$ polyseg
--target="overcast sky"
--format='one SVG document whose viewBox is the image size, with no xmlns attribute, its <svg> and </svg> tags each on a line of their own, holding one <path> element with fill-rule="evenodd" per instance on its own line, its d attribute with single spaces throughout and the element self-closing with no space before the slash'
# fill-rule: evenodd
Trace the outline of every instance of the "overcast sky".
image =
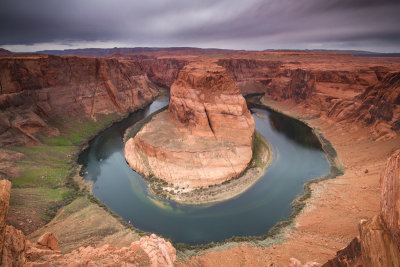
<svg viewBox="0 0 400 267">
<path fill-rule="evenodd" d="M 142 46 L 157 47 L 186 46 L 257 50 L 271 49 L 353 49 L 383 52 L 400 52 L 400 0 L 139 0 L 8 0 L 0 0 L 0 47 L 15 51 L 34 51 L 46 49 L 62 49 L 96 47 L 131 47 Z"/>
</svg>

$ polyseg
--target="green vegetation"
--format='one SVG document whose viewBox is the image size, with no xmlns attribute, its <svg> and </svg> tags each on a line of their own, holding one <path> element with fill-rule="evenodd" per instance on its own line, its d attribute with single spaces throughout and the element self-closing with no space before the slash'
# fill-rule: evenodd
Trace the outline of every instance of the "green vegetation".
<svg viewBox="0 0 400 267">
<path fill-rule="evenodd" d="M 262 168 L 265 164 L 263 157 L 264 153 L 263 153 L 262 149 L 265 149 L 265 147 L 269 148 L 269 144 L 268 143 L 265 139 L 259 132 L 255 131 L 253 146 L 253 149 L 252 162 L 249 167 L 258 167 Z M 269 149 L 269 153 L 271 154 L 273 150 Z"/>
<path fill-rule="evenodd" d="M 70 168 L 70 159 L 76 147 L 70 146 L 59 146 L 42 145 L 34 147 L 14 147 L 13 149 L 24 154 L 24 158 L 16 164 L 20 171 L 19 177 L 13 180 L 13 187 L 48 187 L 55 188 L 65 186 L 66 178 L 71 171 Z"/>
<path fill-rule="evenodd" d="M 61 130 L 59 136 L 48 138 L 44 136 L 37 136 L 42 143 L 41 145 L 30 147 L 8 147 L 8 149 L 20 152 L 24 154 L 24 158 L 14 165 L 19 169 L 19 174 L 17 178 L 12 180 L 12 191 L 10 203 L 10 209 L 20 210 L 21 214 L 16 223 L 22 222 L 32 216 L 31 211 L 41 220 L 48 222 L 54 217 L 58 209 L 70 203 L 79 196 L 85 193 L 79 191 L 79 185 L 72 179 L 76 174 L 79 167 L 77 163 L 78 154 L 91 138 L 95 136 L 98 132 L 110 125 L 114 121 L 121 118 L 118 114 L 113 114 L 109 115 L 102 115 L 97 117 L 97 122 L 86 118 L 78 121 L 68 118 L 58 118 L 49 122 L 48 124 Z M 26 233 L 36 229 L 25 229 Z"/>
</svg>

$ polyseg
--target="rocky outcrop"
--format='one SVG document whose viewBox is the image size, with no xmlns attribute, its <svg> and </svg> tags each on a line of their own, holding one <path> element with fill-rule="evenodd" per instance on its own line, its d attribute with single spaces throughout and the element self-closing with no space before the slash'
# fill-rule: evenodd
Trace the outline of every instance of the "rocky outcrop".
<svg viewBox="0 0 400 267">
<path fill-rule="evenodd" d="M 95 119 L 98 114 L 125 113 L 133 111 L 151 100 L 158 92 L 158 87 L 149 81 L 141 66 L 138 62 L 113 59 L 73 57 L 41 56 L 13 56 L 0 58 L 0 111 L 0 145 L 19 145 L 34 144 L 39 142 L 35 136 L 38 132 L 48 136 L 58 135 L 58 130 L 48 125 L 48 121 L 60 117 L 86 117 Z"/>
<path fill-rule="evenodd" d="M 135 137 L 128 140 L 125 146 L 125 156 L 127 161 L 132 168 L 148 176 L 153 175 L 181 188 L 192 188 L 218 184 L 237 176 L 249 165 L 252 155 L 252 145 L 255 125 L 252 117 L 243 98 L 233 80 L 229 78 L 224 68 L 210 62 L 202 62 L 198 63 L 192 63 L 184 67 L 171 88 L 169 110 L 155 116 Z"/>
<path fill-rule="evenodd" d="M 325 267 L 339 267 L 350 266 L 354 267 L 358 266 L 361 267 L 362 265 L 361 250 L 361 244 L 360 239 L 357 237 L 351 241 L 349 245 L 342 249 L 337 252 L 336 257 L 330 260 L 322 266 Z"/>
<path fill-rule="evenodd" d="M 25 266 L 26 260 L 26 256 L 27 240 L 25 236 L 22 231 L 18 230 L 12 226 L 7 225 L 5 234 L 3 250 L 1 266 L 10 267 L 19 267 Z"/>
<path fill-rule="evenodd" d="M 47 232 L 41 236 L 37 241 L 37 244 L 43 246 L 52 250 L 59 250 L 58 240 L 57 239 L 54 235 L 54 234 L 50 232 Z"/>
<path fill-rule="evenodd" d="M 105 245 L 101 247 L 82 247 L 67 254 L 62 254 L 58 249 L 58 242 L 52 233 L 47 233 L 39 238 L 36 243 L 32 243 L 27 240 L 22 232 L 11 226 L 7 226 L 1 266 L 11 267 L 34 266 L 132 266 L 173 267 L 176 260 L 176 250 L 170 243 L 161 238 L 154 235 L 143 237 L 138 241 L 132 243 L 127 247 L 117 248 L 109 245 Z"/>
<path fill-rule="evenodd" d="M 329 267 L 342 266 L 400 266 L 400 211 L 400 150 L 397 150 L 389 159 L 381 175 L 381 212 L 370 220 L 362 220 L 359 226 L 360 237 L 353 240 L 348 247 L 338 252 L 336 257 L 323 266 Z"/>
<path fill-rule="evenodd" d="M 118 248 L 107 245 L 96 248 L 90 246 L 84 248 L 82 247 L 67 254 L 63 254 L 49 246 L 44 246 L 38 242 L 35 244 L 28 243 L 24 252 L 25 260 L 25 266 L 34 266 L 45 262 L 49 266 L 130 266 L 173 267 L 176 260 L 176 251 L 170 243 L 159 237 L 153 235 L 141 238 L 138 242 L 134 242 L 128 247 Z"/>
<path fill-rule="evenodd" d="M 133 242 L 127 247 L 118 248 L 107 245 L 100 247 L 82 247 L 67 254 L 62 254 L 59 250 L 59 245 L 57 239 L 52 232 L 47 232 L 38 238 L 37 242 L 33 243 L 26 239 L 22 231 L 18 230 L 12 226 L 6 226 L 6 219 L 9 201 L 11 187 L 11 183 L 7 180 L 0 180 L 0 252 L 1 266 L 9 267 L 38 266 L 144 266 L 150 266 L 155 267 L 160 266 L 173 266 L 176 259 L 176 250 L 169 242 L 153 234 L 149 236 L 142 237 L 139 241 Z"/>
<path fill-rule="evenodd" d="M 4 244 L 6 228 L 6 220 L 8 212 L 11 187 L 11 183 L 7 180 L 0 180 L 0 260 L 1 258 L 2 252 Z"/>
<path fill-rule="evenodd" d="M 360 227 L 361 253 L 361 257 L 364 264 L 363 266 L 400 266 L 400 250 L 395 242 L 394 237 L 389 229 L 387 228 L 386 223 L 381 214 L 370 220 L 361 222 Z"/>
<path fill-rule="evenodd" d="M 381 214 L 383 219 L 386 223 L 386 225 L 390 232 L 393 237 L 394 242 L 400 251 L 400 150 L 397 150 L 389 160 L 384 171 L 382 172 L 381 177 Z"/>
</svg>

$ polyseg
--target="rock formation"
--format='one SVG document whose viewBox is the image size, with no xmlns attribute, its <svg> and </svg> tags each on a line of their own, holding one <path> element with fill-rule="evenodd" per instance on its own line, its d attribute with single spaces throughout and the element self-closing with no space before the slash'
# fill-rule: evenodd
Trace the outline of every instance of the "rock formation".
<svg viewBox="0 0 400 267">
<path fill-rule="evenodd" d="M 2 249 L 4 245 L 4 238 L 6 230 L 6 220 L 8 212 L 10 193 L 11 187 L 11 183 L 7 180 L 0 180 L 0 257 L 2 254 Z"/>
<path fill-rule="evenodd" d="M 325 116 L 334 122 L 346 123 L 369 129 L 374 139 L 391 139 L 399 133 L 400 129 L 398 87 L 398 69 L 395 64 L 389 68 L 387 62 L 379 66 L 381 60 L 360 59 L 353 56 L 330 53 L 325 54 L 317 53 L 276 52 L 259 55 L 256 60 L 254 57 L 228 58 L 220 59 L 218 63 L 226 68 L 238 85 L 242 93 L 264 93 L 267 98 L 282 102 L 291 102 L 304 108 L 310 117 L 318 117 Z"/>
<path fill-rule="evenodd" d="M 138 241 L 132 243 L 127 247 L 117 248 L 109 245 L 105 245 L 101 247 L 82 247 L 67 254 L 62 254 L 58 249 L 58 241 L 51 233 L 47 233 L 39 238 L 35 244 L 26 239 L 23 233 L 12 226 L 7 226 L 6 232 L 1 266 L 11 267 L 38 266 L 140 266 L 163 267 L 173 267 L 176 260 L 176 250 L 170 243 L 161 238 L 154 235 L 143 237 Z"/>
<path fill-rule="evenodd" d="M 370 126 L 373 136 L 377 139 L 381 137 L 392 138 L 397 135 L 400 131 L 400 72 L 390 72 L 386 74 L 381 74 L 380 80 L 373 85 L 365 89 L 365 91 L 354 99 L 350 100 L 338 101 L 333 102 L 327 116 L 340 118 L 340 120 L 360 124 L 364 126 Z"/>
<path fill-rule="evenodd" d="M 204 253 L 201 260 L 187 258 L 185 263 L 195 266 L 211 264 L 264 266 L 271 263 L 287 265 L 292 256 L 305 262 L 310 260 L 327 259 L 340 247 L 354 236 L 354 221 L 376 209 L 368 206 L 371 202 L 375 202 L 379 165 L 376 157 L 385 158 L 388 151 L 398 146 L 398 142 L 385 139 L 397 139 L 400 130 L 398 84 L 400 64 L 397 58 L 364 58 L 328 53 L 275 52 L 226 55 L 218 55 L 218 64 L 226 68 L 242 93 L 265 93 L 266 97 L 278 101 L 282 107 L 293 108 L 294 114 L 306 118 L 318 118 L 310 121 L 323 129 L 346 163 L 352 162 L 343 178 L 337 178 L 335 182 L 317 186 L 317 195 L 313 194 L 311 201 L 315 208 L 305 211 L 304 217 L 299 220 L 299 231 L 289 234 L 288 243 L 271 248 L 261 248 L 257 246 L 241 244 L 233 249 Z M 188 62 L 202 59 L 182 55 L 156 58 L 147 55 L 134 57 L 127 61 L 122 55 L 117 58 L 60 57 L 33 55 L 12 55 L 6 52 L 6 56 L 0 57 L 0 145 L 30 145 L 38 142 L 35 136 L 39 133 L 49 136 L 58 135 L 58 130 L 48 123 L 54 118 L 66 114 L 75 118 L 87 117 L 94 118 L 99 114 L 130 111 L 149 101 L 158 89 L 149 79 L 166 86 L 171 85 L 182 67 Z M 360 226 L 360 237 L 354 239 L 349 246 L 338 252 L 338 256 L 330 266 L 352 266 L 364 261 L 388 265 L 398 257 L 398 227 L 395 222 L 398 215 L 396 182 L 398 186 L 398 159 L 392 157 L 389 170 L 383 179 L 382 214 L 369 221 L 363 221 Z M 27 242 L 21 231 L 7 225 L 4 237 L 3 264 L 19 266 L 15 263 L 52 265 L 105 263 L 111 265 L 129 263 L 147 265 L 165 260 L 150 261 L 149 252 L 136 243 L 122 249 L 109 246 L 76 250 L 67 256 L 40 244 Z M 189 96 L 184 108 L 175 107 L 175 116 L 168 115 L 168 126 L 182 125 L 173 134 L 177 136 L 194 133 L 206 136 L 211 136 L 206 124 L 195 127 L 194 119 L 205 122 L 196 109 L 187 109 L 193 101 Z M 11 163 L 24 155 L 0 150 L 0 176 L 10 178 L 18 176 Z M 367 137 L 344 133 L 349 128 L 359 130 L 363 125 L 374 139 L 383 139 L 378 142 L 359 140 Z M 154 147 L 152 156 L 156 159 L 180 155 Z M 181 153 L 181 159 L 188 159 L 189 164 L 195 165 L 190 153 Z M 368 165 L 367 183 L 360 179 Z M 163 254 L 161 246 L 154 245 L 157 256 Z M 179 114 L 188 111 L 188 122 Z M 207 257 L 216 257 L 219 261 L 205 261 Z M 375 150 L 359 149 L 372 145 Z M 334 199 L 323 202 L 334 194 Z M 175 119 L 183 118 L 183 123 Z M 360 162 L 369 161 L 364 166 Z M 293 264 L 300 264 L 293 259 Z"/>
<path fill-rule="evenodd" d="M 362 220 L 359 226 L 359 230 L 360 236 L 354 239 L 348 246 L 337 253 L 337 257 L 329 261 L 324 266 L 328 267 L 343 266 L 400 266 L 400 173 L 400 150 L 397 150 L 389 159 L 381 175 L 381 212 L 370 220 Z"/>
<path fill-rule="evenodd" d="M 52 233 L 48 232 L 39 237 L 36 243 L 31 243 L 20 230 L 15 229 L 13 226 L 6 226 L 6 219 L 9 202 L 11 183 L 7 180 L 0 180 L 0 252 L 1 266 L 9 267 L 42 266 L 145 266 L 160 267 L 168 266 L 172 267 L 176 259 L 176 250 L 169 242 L 153 234 L 149 236 L 142 237 L 139 241 L 134 242 L 128 247 L 117 248 L 109 245 L 94 248 L 90 246 L 84 248 L 82 247 L 67 254 L 62 254 L 59 250 L 58 240 Z"/>
<path fill-rule="evenodd" d="M 241 174 L 249 164 L 252 157 L 252 145 L 255 125 L 252 117 L 243 98 L 233 80 L 229 78 L 224 68 L 209 62 L 187 64 L 180 72 L 178 78 L 171 87 L 169 110 L 156 115 L 135 137 L 128 140 L 125 147 L 125 158 L 132 168 L 148 176 L 153 175 L 181 188 L 186 187 L 194 188 L 221 183 Z"/>
<path fill-rule="evenodd" d="M 31 55 L 27 56 L 17 56 L 0 57 L 0 145 L 17 145 L 36 144 L 40 142 L 34 137 L 38 132 L 48 136 L 58 135 L 58 129 L 49 126 L 48 121 L 60 117 L 74 117 L 79 119 L 86 117 L 95 119 L 97 114 L 122 113 L 131 112 L 152 100 L 158 92 L 158 87 L 149 80 L 138 62 L 112 59 L 97 58 L 43 56 Z"/>
</svg>

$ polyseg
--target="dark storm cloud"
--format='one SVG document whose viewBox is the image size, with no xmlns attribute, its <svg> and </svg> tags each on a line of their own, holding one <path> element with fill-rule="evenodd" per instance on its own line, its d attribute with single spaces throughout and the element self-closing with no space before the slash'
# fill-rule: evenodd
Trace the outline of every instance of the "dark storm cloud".
<svg viewBox="0 0 400 267">
<path fill-rule="evenodd" d="M 13 45 L 47 43 L 77 43 L 94 41 L 101 42 L 111 41 L 135 45 L 162 46 L 215 46 L 231 48 L 261 49 L 268 48 L 347 48 L 353 47 L 375 50 L 393 50 L 400 51 L 400 1 L 396 0 L 251 0 L 244 1 L 230 0 L 202 0 L 197 1 L 175 0 L 153 0 L 141 1 L 119 0 L 113 1 L 93 0 L 0 0 L 0 45 Z"/>
</svg>

